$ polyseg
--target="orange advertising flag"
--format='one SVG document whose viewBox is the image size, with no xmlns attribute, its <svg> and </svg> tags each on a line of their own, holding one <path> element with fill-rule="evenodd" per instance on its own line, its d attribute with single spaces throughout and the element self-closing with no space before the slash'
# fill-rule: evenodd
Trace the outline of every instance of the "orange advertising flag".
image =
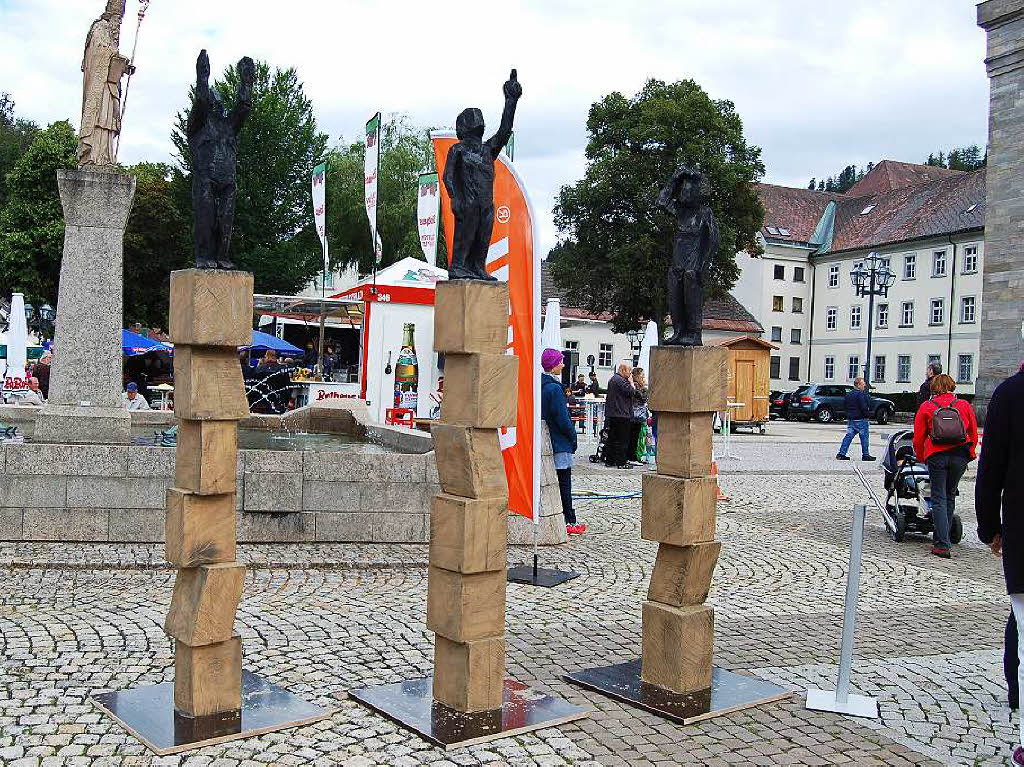
<svg viewBox="0 0 1024 767">
<path fill-rule="evenodd" d="M 509 487 L 509 506 L 511 511 L 538 522 L 537 510 L 540 491 L 540 314 L 540 267 L 533 213 L 524 185 L 505 154 L 501 153 L 495 162 L 494 197 L 494 225 L 486 263 L 487 272 L 499 280 L 509 282 L 510 291 L 509 338 L 507 353 L 519 358 L 519 383 L 516 427 L 502 430 L 499 435 Z M 443 176 L 448 149 L 458 141 L 453 131 L 434 131 L 431 135 L 439 178 Z M 448 244 L 454 242 L 454 220 L 447 191 L 442 183 L 440 190 L 442 220 Z"/>
</svg>

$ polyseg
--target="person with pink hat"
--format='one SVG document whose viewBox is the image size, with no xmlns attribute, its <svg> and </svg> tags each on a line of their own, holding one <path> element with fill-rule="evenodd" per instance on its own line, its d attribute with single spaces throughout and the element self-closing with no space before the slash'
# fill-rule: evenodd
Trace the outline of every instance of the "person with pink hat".
<svg viewBox="0 0 1024 767">
<path fill-rule="evenodd" d="M 559 485 L 564 520 L 568 535 L 582 535 L 587 529 L 587 525 L 577 522 L 572 501 L 572 488 L 571 475 L 577 443 L 577 435 L 570 416 L 563 386 L 558 377 L 564 368 L 563 353 L 557 349 L 547 348 L 542 353 L 541 362 L 544 371 L 542 378 L 541 415 L 548 427 Z"/>
</svg>

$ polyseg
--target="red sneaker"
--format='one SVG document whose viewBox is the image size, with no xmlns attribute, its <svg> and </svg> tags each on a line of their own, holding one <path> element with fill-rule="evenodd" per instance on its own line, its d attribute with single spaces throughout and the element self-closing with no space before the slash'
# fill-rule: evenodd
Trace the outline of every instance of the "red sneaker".
<svg viewBox="0 0 1024 767">
<path fill-rule="evenodd" d="M 587 529 L 587 525 L 583 523 L 578 523 L 574 525 L 570 525 L 567 529 L 567 532 L 571 535 L 583 535 Z"/>
<path fill-rule="evenodd" d="M 941 547 L 933 546 L 931 550 L 932 554 L 942 558 L 951 559 L 951 553 L 950 549 Z"/>
</svg>

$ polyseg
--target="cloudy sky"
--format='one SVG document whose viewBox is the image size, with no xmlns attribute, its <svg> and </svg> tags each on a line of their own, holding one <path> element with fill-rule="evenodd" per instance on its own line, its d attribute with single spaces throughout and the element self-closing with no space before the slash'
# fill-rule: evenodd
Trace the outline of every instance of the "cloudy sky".
<svg viewBox="0 0 1024 767">
<path fill-rule="evenodd" d="M 416 125 L 450 126 L 463 106 L 480 106 L 495 128 L 502 102 L 501 88 L 510 67 L 517 67 L 524 92 L 517 117 L 516 163 L 533 196 L 545 250 L 556 241 L 549 210 L 560 186 L 580 178 L 584 169 L 585 121 L 590 104 L 612 90 L 635 94 L 646 78 L 695 79 L 714 97 L 735 101 L 749 141 L 762 147 L 768 182 L 804 186 L 809 178 L 836 175 L 845 165 L 885 159 L 923 161 L 930 151 L 986 141 L 988 86 L 983 64 L 985 39 L 975 22 L 975 4 L 966 0 L 855 0 L 839 3 L 804 0 L 511 0 L 505 3 L 342 0 L 275 2 L 263 0 L 152 0 L 141 34 L 124 125 L 121 160 L 169 160 L 169 132 L 175 112 L 183 107 L 199 49 L 208 47 L 215 73 L 245 54 L 297 69 L 315 106 L 318 122 L 334 141 L 359 138 L 364 122 L 376 111 L 406 113 Z M 76 125 L 81 100 L 80 58 L 88 25 L 103 9 L 105 0 L 0 0 L 0 90 L 12 93 L 18 114 L 43 123 L 70 117 Z M 131 51 L 138 0 L 129 0 L 121 49 Z"/>
</svg>

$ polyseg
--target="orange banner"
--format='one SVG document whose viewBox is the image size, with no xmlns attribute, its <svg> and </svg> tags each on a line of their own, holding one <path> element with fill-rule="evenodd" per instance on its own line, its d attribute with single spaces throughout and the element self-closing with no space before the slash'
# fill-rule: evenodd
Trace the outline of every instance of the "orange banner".
<svg viewBox="0 0 1024 767">
<path fill-rule="evenodd" d="M 504 152 L 495 163 L 494 200 L 494 226 L 487 259 L 487 272 L 500 280 L 508 282 L 510 289 L 509 342 L 507 353 L 519 358 L 519 377 L 517 426 L 499 433 L 509 488 L 509 506 L 511 511 L 538 522 L 537 510 L 540 488 L 540 349 L 540 275 L 539 250 L 535 247 L 533 213 L 525 188 Z M 431 134 L 439 177 L 443 177 L 448 150 L 458 140 L 453 132 L 436 131 Z M 454 220 L 447 191 L 442 183 L 440 188 L 442 220 L 449 248 L 454 239 Z"/>
</svg>

